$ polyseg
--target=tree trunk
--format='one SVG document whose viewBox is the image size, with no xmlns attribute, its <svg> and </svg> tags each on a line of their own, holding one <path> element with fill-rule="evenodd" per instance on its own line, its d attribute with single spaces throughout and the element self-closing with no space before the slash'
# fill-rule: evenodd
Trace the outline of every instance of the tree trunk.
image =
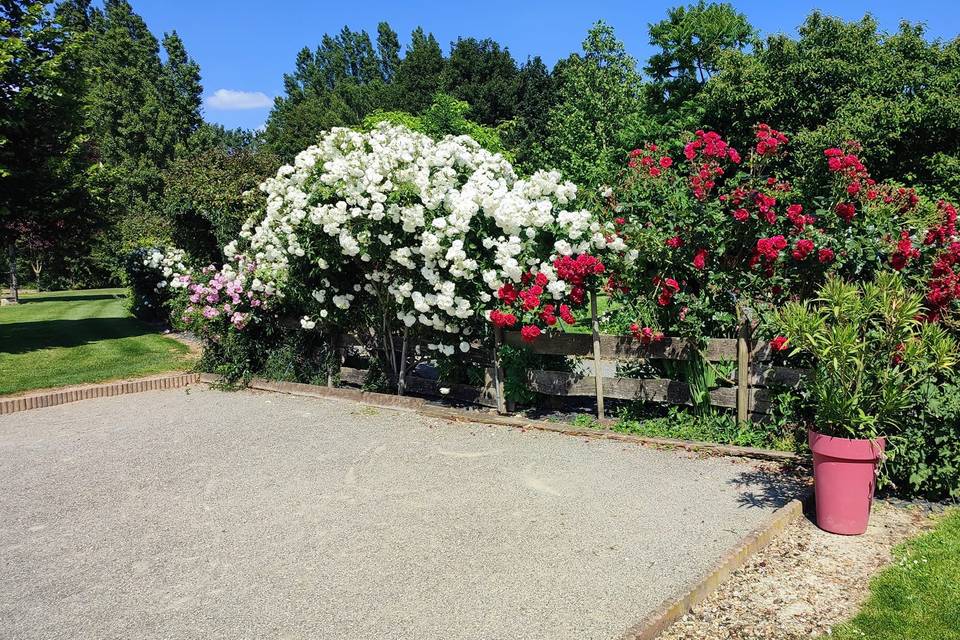
<svg viewBox="0 0 960 640">
<path fill-rule="evenodd" d="M 43 265 L 42 260 L 38 258 L 30 263 L 35 276 L 36 287 L 38 294 L 41 290 L 40 278 L 42 270 Z"/>
<path fill-rule="evenodd" d="M 17 274 L 16 270 L 17 252 L 15 244 L 11 242 L 8 248 L 9 272 L 11 292 L 12 298 L 15 304 L 19 302 L 19 296 Z"/>
</svg>

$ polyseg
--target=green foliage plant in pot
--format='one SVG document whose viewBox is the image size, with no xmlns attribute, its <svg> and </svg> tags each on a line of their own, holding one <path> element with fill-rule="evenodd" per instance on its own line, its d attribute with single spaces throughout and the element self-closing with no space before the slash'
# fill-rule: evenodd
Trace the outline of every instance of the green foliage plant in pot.
<svg viewBox="0 0 960 640">
<path fill-rule="evenodd" d="M 855 285 L 833 277 L 824 282 L 815 301 L 787 303 L 778 315 L 777 323 L 783 334 L 772 342 L 775 349 L 790 349 L 793 356 L 803 354 L 812 361 L 812 370 L 804 391 L 809 416 L 808 435 L 813 456 L 818 527 L 837 534 L 856 535 L 866 531 L 875 486 L 888 438 L 900 432 L 910 412 L 914 388 L 956 365 L 956 341 L 939 325 L 925 320 L 922 295 L 908 290 L 900 274 L 883 270 L 870 282 Z"/>
</svg>

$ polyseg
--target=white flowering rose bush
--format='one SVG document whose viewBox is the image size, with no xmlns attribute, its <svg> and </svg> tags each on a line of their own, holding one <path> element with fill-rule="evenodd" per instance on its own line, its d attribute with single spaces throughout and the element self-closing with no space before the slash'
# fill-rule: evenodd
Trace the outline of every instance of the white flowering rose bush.
<svg viewBox="0 0 960 640">
<path fill-rule="evenodd" d="M 190 284 L 192 271 L 186 253 L 182 250 L 175 248 L 140 247 L 127 255 L 125 266 L 126 283 L 131 289 L 129 307 L 132 313 L 142 319 L 154 321 L 169 321 L 168 303 L 177 295 L 178 291 L 184 289 Z"/>
<path fill-rule="evenodd" d="M 368 132 L 334 128 L 260 187 L 266 195 L 266 209 L 245 223 L 239 238 L 224 249 L 229 262 L 205 282 L 192 283 L 185 318 L 196 323 L 229 323 L 237 329 L 278 316 L 296 317 L 302 331 L 347 332 L 362 330 L 382 335 L 409 332 L 443 355 L 469 352 L 472 340 L 491 324 L 522 329 L 526 339 L 533 339 L 559 319 L 574 322 L 571 307 L 583 303 L 586 287 L 604 274 L 603 255 L 623 250 L 623 241 L 612 223 L 601 223 L 591 212 L 575 207 L 577 188 L 554 171 L 542 171 L 522 180 L 503 156 L 485 150 L 468 136 L 450 137 L 437 141 L 396 124 L 381 123 Z"/>
</svg>

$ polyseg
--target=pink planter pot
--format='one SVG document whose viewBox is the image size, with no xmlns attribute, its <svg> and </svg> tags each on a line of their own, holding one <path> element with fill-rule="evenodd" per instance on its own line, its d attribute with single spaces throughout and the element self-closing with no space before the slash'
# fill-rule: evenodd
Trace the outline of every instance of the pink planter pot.
<svg viewBox="0 0 960 640">
<path fill-rule="evenodd" d="M 879 438 L 875 440 L 853 439 L 826 436 L 810 430 L 808 434 L 810 448 L 813 454 L 817 526 L 829 532 L 845 535 L 861 535 L 867 528 L 876 482 L 876 468 L 885 447 L 885 438 Z"/>
</svg>

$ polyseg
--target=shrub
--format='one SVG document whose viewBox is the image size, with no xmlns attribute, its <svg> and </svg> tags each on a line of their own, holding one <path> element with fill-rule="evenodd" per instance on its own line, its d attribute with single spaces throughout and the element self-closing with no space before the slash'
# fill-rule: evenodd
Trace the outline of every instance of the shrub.
<svg viewBox="0 0 960 640">
<path fill-rule="evenodd" d="M 956 209 L 949 203 L 927 201 L 910 189 L 873 180 L 860 157 L 861 149 L 854 141 L 822 151 L 823 180 L 809 181 L 817 191 L 803 190 L 777 176 L 788 156 L 789 140 L 784 133 L 763 124 L 756 126 L 754 145 L 742 155 L 715 132 L 701 131 L 667 145 L 648 144 L 631 152 L 626 168 L 615 185 L 601 190 L 599 205 L 616 225 L 635 259 L 609 265 L 614 275 L 607 288 L 616 299 L 620 324 L 694 338 L 734 335 L 743 309 L 758 317 L 790 300 L 809 299 L 831 274 L 862 282 L 881 270 L 900 270 L 913 287 L 928 293 L 928 312 L 938 317 L 952 314 L 960 297 L 960 277 L 952 270 L 960 260 L 960 244 L 956 235 Z"/>
<path fill-rule="evenodd" d="M 522 325 L 528 339 L 569 315 L 564 309 L 583 304 L 586 288 L 604 266 L 588 252 L 615 250 L 623 243 L 612 227 L 600 224 L 588 211 L 563 208 L 574 203 L 577 188 L 554 172 L 539 172 L 527 179 L 518 179 L 508 161 L 465 137 L 447 137 L 438 142 L 401 126 L 381 123 L 367 133 L 336 128 L 261 186 L 267 195 L 266 210 L 243 226 L 240 239 L 225 248 L 230 261 L 219 270 L 206 269 L 204 280 L 191 284 L 189 302 L 183 313 L 184 321 L 208 338 L 284 317 L 298 317 L 303 331 L 334 332 L 349 326 L 362 336 L 372 336 L 369 352 L 394 353 L 401 335 L 427 342 L 431 350 L 447 356 L 469 352 L 471 336 L 482 335 L 492 321 L 500 326 Z M 385 369 L 396 378 L 394 358 L 384 358 Z"/>
<path fill-rule="evenodd" d="M 960 496 L 960 402 L 956 377 L 957 341 L 923 311 L 921 295 L 906 288 L 903 277 L 895 272 L 880 272 L 874 282 L 859 285 L 830 278 L 820 291 L 820 297 L 813 303 L 791 303 L 782 310 L 778 320 L 785 336 L 774 341 L 773 345 L 812 357 L 813 373 L 802 393 L 803 416 L 810 427 L 826 435 L 860 438 L 888 437 L 888 459 L 884 467 L 884 478 L 905 493 L 940 499 Z"/>
<path fill-rule="evenodd" d="M 183 251 L 170 248 L 164 250 L 154 247 L 140 247 L 128 253 L 124 261 L 125 285 L 131 290 L 127 308 L 135 317 L 148 322 L 159 322 L 168 323 L 172 317 L 170 305 L 175 289 L 184 287 L 186 283 L 182 278 L 191 272 L 185 263 L 187 259 Z"/>
<path fill-rule="evenodd" d="M 951 371 L 939 379 L 928 380 L 916 386 L 911 395 L 911 404 L 914 410 L 905 416 L 905 423 L 901 431 L 891 438 L 892 447 L 886 466 L 886 474 L 892 484 L 905 494 L 917 495 L 933 500 L 960 499 L 960 378 L 956 371 Z"/>
<path fill-rule="evenodd" d="M 955 340 L 940 326 L 923 319 L 922 296 L 908 290 L 900 275 L 890 272 L 880 272 L 874 281 L 858 285 L 831 277 L 820 290 L 818 299 L 812 303 L 791 302 L 781 311 L 778 321 L 785 337 L 772 342 L 775 349 L 792 349 L 793 355 L 802 354 L 813 358 L 813 371 L 804 389 L 811 426 L 824 435 L 861 438 L 900 434 L 905 424 L 905 417 L 912 409 L 913 392 L 920 384 L 933 381 L 956 365 L 957 347 Z"/>
</svg>

